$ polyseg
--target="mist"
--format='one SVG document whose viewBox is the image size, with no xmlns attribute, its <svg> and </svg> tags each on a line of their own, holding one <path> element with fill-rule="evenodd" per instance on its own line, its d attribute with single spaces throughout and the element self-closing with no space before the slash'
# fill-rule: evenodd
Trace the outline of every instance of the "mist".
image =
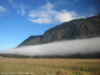
<svg viewBox="0 0 100 75">
<path fill-rule="evenodd" d="M 45 44 L 36 45 L 32 46 L 33 45 L 29 46 L 25 46 L 16 48 L 8 49 L 0 51 L 1 54 L 15 54 L 24 55 L 31 56 L 35 57 L 33 56 L 37 56 L 40 55 L 38 56 L 47 55 L 65 55 L 78 54 L 76 53 L 83 54 L 92 53 L 96 53 L 100 52 L 100 37 L 95 38 L 83 39 L 69 40 L 65 40 L 51 43 Z"/>
</svg>

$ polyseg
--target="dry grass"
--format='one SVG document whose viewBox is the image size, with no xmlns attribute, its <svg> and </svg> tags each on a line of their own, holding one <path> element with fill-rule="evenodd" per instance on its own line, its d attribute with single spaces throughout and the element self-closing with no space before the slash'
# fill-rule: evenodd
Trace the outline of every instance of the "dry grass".
<svg viewBox="0 0 100 75">
<path fill-rule="evenodd" d="M 100 75 L 100 59 L 38 59 L 24 58 L 26 59 L 18 58 L 6 58 L 0 57 L 0 75 Z"/>
</svg>

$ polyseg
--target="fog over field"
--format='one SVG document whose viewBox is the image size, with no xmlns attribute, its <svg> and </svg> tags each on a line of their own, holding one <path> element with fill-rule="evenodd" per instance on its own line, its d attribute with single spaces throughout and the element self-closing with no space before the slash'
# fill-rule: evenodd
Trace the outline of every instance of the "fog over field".
<svg viewBox="0 0 100 75">
<path fill-rule="evenodd" d="M 67 41 L 65 40 L 57 42 L 56 42 L 45 44 L 30 46 L 25 46 L 17 48 L 8 49 L 4 50 L 3 49 L 0 53 L 11 54 L 18 54 L 31 56 L 44 55 L 65 55 L 66 54 L 67 55 L 80 53 L 81 54 L 91 53 L 100 52 L 100 37 L 95 38 L 84 39 L 70 40 Z"/>
</svg>

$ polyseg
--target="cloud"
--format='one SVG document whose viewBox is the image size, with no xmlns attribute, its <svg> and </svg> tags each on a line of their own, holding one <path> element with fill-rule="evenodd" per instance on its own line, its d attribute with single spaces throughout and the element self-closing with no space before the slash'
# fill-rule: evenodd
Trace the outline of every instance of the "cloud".
<svg viewBox="0 0 100 75">
<path fill-rule="evenodd" d="M 24 16 L 26 13 L 26 9 L 30 8 L 29 7 L 28 5 L 22 4 L 18 3 L 20 4 L 14 2 L 14 0 L 9 0 L 9 4 L 16 10 L 19 15 Z"/>
<path fill-rule="evenodd" d="M 98 38 L 83 39 L 79 40 L 81 39 L 73 40 L 65 41 L 67 40 L 56 42 L 45 44 L 38 45 L 32 46 L 25 46 L 17 48 L 4 50 L 0 51 L 0 53 L 13 54 L 27 55 L 30 56 L 45 55 L 63 55 L 78 54 L 78 53 L 81 54 L 96 53 L 100 52 L 100 37 L 96 37 Z"/>
<path fill-rule="evenodd" d="M 0 18 L 5 15 L 5 14 L 7 10 L 5 7 L 0 5 Z"/>
<path fill-rule="evenodd" d="M 8 0 L 9 4 L 12 5 L 13 8 L 16 8 L 16 4 L 12 1 L 14 0 Z"/>
<path fill-rule="evenodd" d="M 24 11 L 26 10 L 22 9 L 18 11 L 18 15 L 19 14 L 22 16 L 24 16 L 26 12 Z"/>
<path fill-rule="evenodd" d="M 19 6 L 18 14 L 21 14 L 19 15 L 24 16 L 26 13 L 26 9 L 30 8 L 26 5 L 22 4 Z"/>
<path fill-rule="evenodd" d="M 5 12 L 6 12 L 6 8 L 0 5 L 0 13 Z"/>
<path fill-rule="evenodd" d="M 58 5 L 66 5 L 68 6 L 71 5 L 72 6 L 81 1 L 80 0 L 57 0 L 57 2 L 53 3 L 58 6 Z M 56 1 L 56 0 L 55 0 Z"/>
<path fill-rule="evenodd" d="M 28 20 L 34 23 L 49 23 L 62 22 L 66 22 L 74 19 L 78 17 L 78 16 L 75 12 L 71 11 L 65 10 L 58 11 L 54 9 L 54 5 L 50 4 L 52 3 L 48 3 L 44 5 L 39 7 L 37 10 L 32 10 L 30 11 L 28 16 Z"/>
<path fill-rule="evenodd" d="M 64 10 L 61 12 L 55 13 L 57 14 L 55 18 L 61 22 L 66 22 L 76 18 L 78 15 L 74 12 L 72 12 Z"/>
</svg>

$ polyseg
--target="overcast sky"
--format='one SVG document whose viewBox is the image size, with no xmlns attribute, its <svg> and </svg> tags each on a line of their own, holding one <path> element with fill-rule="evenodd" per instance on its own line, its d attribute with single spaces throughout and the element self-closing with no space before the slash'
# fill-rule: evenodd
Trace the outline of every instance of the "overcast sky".
<svg viewBox="0 0 100 75">
<path fill-rule="evenodd" d="M 74 19 L 88 17 L 88 16 L 92 16 L 100 12 L 99 7 L 100 9 L 100 0 L 0 0 L 0 49 L 11 48 L 15 47 L 24 40 L 28 37 L 32 35 L 40 35 L 44 33 L 44 32 L 50 28 L 54 27 L 56 25 L 65 22 L 67 22 Z"/>
</svg>

